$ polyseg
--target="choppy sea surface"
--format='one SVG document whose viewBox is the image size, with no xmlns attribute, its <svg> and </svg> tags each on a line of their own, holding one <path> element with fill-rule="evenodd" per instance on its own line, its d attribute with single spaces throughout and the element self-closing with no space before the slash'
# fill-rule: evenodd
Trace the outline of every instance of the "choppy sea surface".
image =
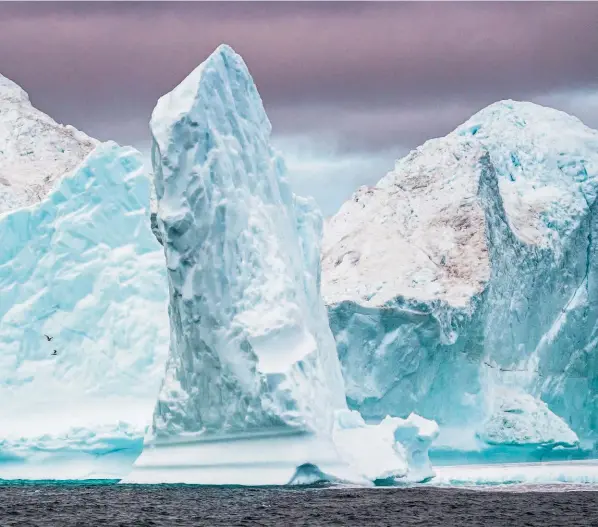
<svg viewBox="0 0 598 527">
<path fill-rule="evenodd" d="M 45 482 L 27 483 L 0 484 L 0 523 L 1 527 L 18 526 L 235 526 L 351 525 L 366 526 L 543 526 L 598 526 L 598 488 L 580 485 L 490 487 L 477 489 L 421 487 L 409 488 L 348 488 L 344 487 L 260 488 L 206 487 L 178 485 L 128 485 L 79 483 L 72 484 Z"/>
</svg>

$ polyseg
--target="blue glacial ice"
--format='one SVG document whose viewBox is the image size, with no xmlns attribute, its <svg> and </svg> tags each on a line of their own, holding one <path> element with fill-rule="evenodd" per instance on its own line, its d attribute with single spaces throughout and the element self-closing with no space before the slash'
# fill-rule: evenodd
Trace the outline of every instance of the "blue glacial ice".
<svg viewBox="0 0 598 527">
<path fill-rule="evenodd" d="M 140 452 L 162 376 L 168 350 L 167 285 L 162 248 L 155 239 L 148 224 L 150 183 L 139 152 L 111 143 L 99 144 L 75 169 L 58 180 L 54 189 L 39 203 L 0 215 L 0 441 L 0 479 L 76 479 L 96 477 L 123 477 Z"/>
<path fill-rule="evenodd" d="M 591 450 L 598 437 L 598 296 L 597 251 L 598 133 L 565 113 L 524 102 L 502 101 L 485 108 L 444 138 L 432 139 L 397 162 L 395 168 L 374 187 L 361 187 L 326 226 L 323 247 L 323 290 L 347 388 L 348 402 L 370 422 L 379 422 L 386 414 L 408 415 L 411 411 L 438 422 L 441 430 L 436 449 L 482 453 L 481 458 L 501 449 L 515 459 L 538 449 L 560 455 L 578 447 Z"/>
<path fill-rule="evenodd" d="M 432 476 L 426 449 L 437 434 L 435 423 L 413 416 L 406 420 L 389 418 L 380 426 L 366 425 L 358 414 L 347 410 L 341 371 L 320 290 L 320 241 L 322 220 L 312 201 L 294 196 L 287 181 L 283 162 L 270 145 L 271 126 L 254 83 L 242 58 L 224 44 L 172 91 L 160 99 L 151 117 L 152 155 L 158 204 L 156 228 L 164 245 L 170 295 L 170 352 L 151 427 L 143 452 L 126 481 L 147 483 L 170 482 L 217 484 L 282 484 L 312 481 L 322 477 L 367 483 L 380 479 L 420 480 Z"/>
</svg>

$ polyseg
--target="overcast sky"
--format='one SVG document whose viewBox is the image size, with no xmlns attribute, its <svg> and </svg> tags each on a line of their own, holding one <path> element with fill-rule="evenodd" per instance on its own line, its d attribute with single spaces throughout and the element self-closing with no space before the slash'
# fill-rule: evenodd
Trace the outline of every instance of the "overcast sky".
<svg viewBox="0 0 598 527">
<path fill-rule="evenodd" d="M 314 195 L 328 215 L 361 184 L 372 184 L 392 168 L 394 160 L 429 138 L 444 135 L 487 104 L 506 98 L 530 100 L 568 111 L 598 129 L 598 3 L 519 3 L 343 3 L 244 3 L 90 3 L 22 3 L 0 3 L 0 72 L 25 88 L 34 104 L 60 122 L 69 123 L 100 139 L 111 139 L 146 150 L 149 144 L 148 119 L 157 99 L 172 88 L 224 41 L 243 56 L 256 82 L 273 125 L 276 144 L 284 151 L 296 191 Z"/>
</svg>

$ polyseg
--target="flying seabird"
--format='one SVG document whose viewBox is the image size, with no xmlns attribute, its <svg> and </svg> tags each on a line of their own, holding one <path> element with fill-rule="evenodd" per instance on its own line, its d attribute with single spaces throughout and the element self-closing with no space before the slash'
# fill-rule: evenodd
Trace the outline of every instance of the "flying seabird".
<svg viewBox="0 0 598 527">
<path fill-rule="evenodd" d="M 54 337 L 51 337 L 47 335 L 44 334 L 44 335 L 48 342 L 54 339 L 52 338 Z"/>
</svg>

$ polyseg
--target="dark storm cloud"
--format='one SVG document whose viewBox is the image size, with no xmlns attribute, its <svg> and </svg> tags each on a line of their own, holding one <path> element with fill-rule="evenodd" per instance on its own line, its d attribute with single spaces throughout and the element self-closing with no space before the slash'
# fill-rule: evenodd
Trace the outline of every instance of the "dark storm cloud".
<svg viewBox="0 0 598 527">
<path fill-rule="evenodd" d="M 165 3 L 114 3 L 0 4 L 0 72 L 23 85 L 37 105 L 58 119 L 76 125 L 94 135 L 129 142 L 145 138 L 148 117 L 158 97 L 169 90 L 222 42 L 227 42 L 243 55 L 256 81 L 277 133 L 334 135 L 342 145 L 362 149 L 385 148 L 394 144 L 414 146 L 429 137 L 445 134 L 480 107 L 503 98 L 532 99 L 576 90 L 595 89 L 598 81 L 598 4 L 588 3 L 306 3 Z M 578 115 L 590 124 L 598 125 L 598 114 Z"/>
</svg>

